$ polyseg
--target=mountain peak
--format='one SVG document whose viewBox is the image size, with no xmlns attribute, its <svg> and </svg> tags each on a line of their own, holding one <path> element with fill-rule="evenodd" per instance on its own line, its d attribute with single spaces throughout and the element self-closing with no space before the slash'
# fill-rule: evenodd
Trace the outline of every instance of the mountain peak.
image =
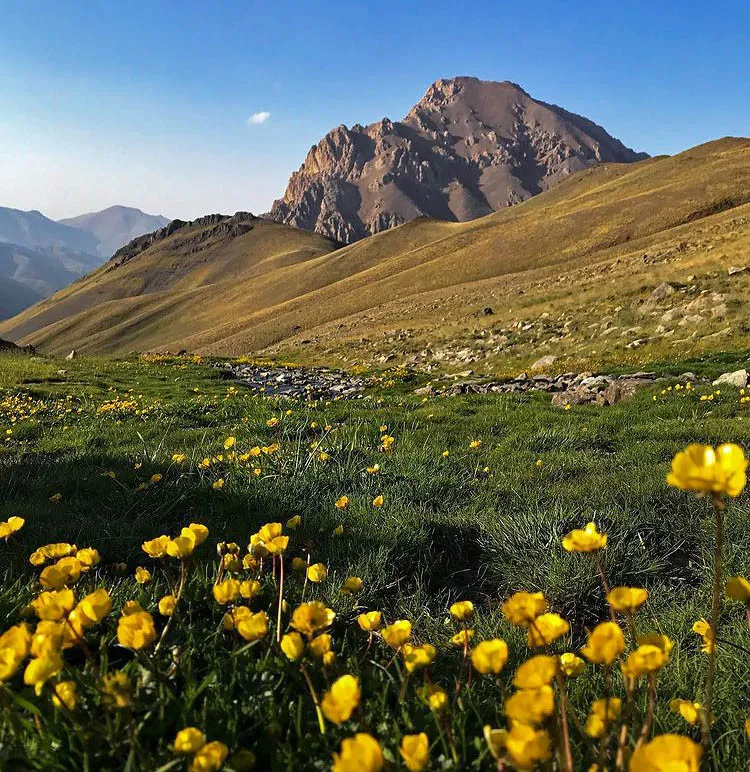
<svg viewBox="0 0 750 772">
<path fill-rule="evenodd" d="M 571 174 L 600 162 L 632 162 L 645 157 L 624 146 L 594 122 L 558 107 L 535 100 L 519 85 L 510 81 L 484 81 L 468 75 L 437 79 L 400 122 L 385 118 L 368 126 L 338 126 L 312 147 L 300 169 L 292 175 L 283 198 L 274 203 L 270 218 L 349 243 L 424 215 L 450 221 L 466 221 L 519 202 L 554 185 Z"/>
</svg>

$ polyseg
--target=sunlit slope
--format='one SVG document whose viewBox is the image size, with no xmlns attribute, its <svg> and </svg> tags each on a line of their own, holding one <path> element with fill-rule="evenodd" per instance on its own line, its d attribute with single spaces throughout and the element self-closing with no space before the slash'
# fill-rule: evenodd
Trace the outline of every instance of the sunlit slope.
<svg viewBox="0 0 750 772">
<path fill-rule="evenodd" d="M 226 242 L 179 250 L 157 244 L 121 267 L 108 266 L 0 326 L 0 335 L 58 352 L 75 347 L 83 350 L 110 351 L 187 348 L 191 350 L 239 354 L 322 336 L 329 347 L 367 334 L 368 328 L 416 322 L 427 330 L 441 325 L 446 319 L 477 310 L 469 305 L 491 293 L 525 292 L 525 301 L 543 301 L 555 276 L 569 278 L 568 295 L 586 278 L 586 266 L 638 255 L 676 237 L 687 241 L 709 223 L 726 217 L 750 199 L 750 139 L 723 139 L 676 155 L 627 165 L 608 164 L 577 174 L 557 187 L 515 207 L 466 223 L 446 223 L 422 219 L 337 250 L 325 239 L 270 223 L 260 223 L 253 231 Z M 741 226 L 734 236 L 743 238 Z"/>
</svg>

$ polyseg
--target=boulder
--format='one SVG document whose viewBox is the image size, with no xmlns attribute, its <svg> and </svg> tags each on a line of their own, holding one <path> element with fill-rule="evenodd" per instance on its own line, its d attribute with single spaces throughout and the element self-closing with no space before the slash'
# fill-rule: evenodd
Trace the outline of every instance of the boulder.
<svg viewBox="0 0 750 772">
<path fill-rule="evenodd" d="M 674 293 L 675 289 L 672 285 L 666 282 L 663 282 L 653 290 L 646 302 L 649 304 L 654 304 L 662 301 Z"/>
<path fill-rule="evenodd" d="M 68 362 L 74 359 L 78 356 L 78 354 L 77 350 L 73 349 L 65 358 Z"/>
<path fill-rule="evenodd" d="M 549 367 L 556 361 L 557 357 L 553 355 L 547 355 L 540 358 L 534 362 L 531 366 L 531 371 L 539 371 Z"/>
<path fill-rule="evenodd" d="M 587 388 L 580 386 L 561 392 L 555 393 L 552 398 L 552 405 L 558 407 L 564 407 L 568 405 L 575 405 L 588 404 L 594 402 L 596 398 L 596 394 Z"/>
<path fill-rule="evenodd" d="M 738 388 L 743 388 L 747 385 L 748 379 L 748 373 L 746 369 L 742 369 L 737 371 L 725 373 L 721 375 L 717 379 L 712 382 L 714 386 L 726 385 Z"/>
<path fill-rule="evenodd" d="M 598 394 L 596 400 L 598 405 L 614 405 L 633 395 L 639 385 L 636 381 L 624 380 L 611 382 L 604 391 Z"/>
</svg>

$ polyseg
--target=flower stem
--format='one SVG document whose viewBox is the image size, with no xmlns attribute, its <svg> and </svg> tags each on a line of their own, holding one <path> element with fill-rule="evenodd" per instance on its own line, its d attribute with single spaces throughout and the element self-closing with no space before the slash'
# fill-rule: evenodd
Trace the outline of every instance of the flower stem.
<svg viewBox="0 0 750 772">
<path fill-rule="evenodd" d="M 563 746 L 564 764 L 564 768 L 566 772 L 573 772 L 574 769 L 570 741 L 567 711 L 567 695 L 564 678 L 559 671 L 556 676 L 560 697 L 560 720 Z"/>
<path fill-rule="evenodd" d="M 313 685 L 306 668 L 303 663 L 300 667 L 303 677 L 305 680 L 312 698 L 315 708 L 321 735 L 325 735 L 326 731 L 325 723 L 317 693 Z"/>
<path fill-rule="evenodd" d="M 175 606 L 170 616 L 154 649 L 154 657 L 158 654 L 167 637 L 173 623 L 175 613 L 182 597 L 186 583 L 188 572 L 186 561 L 182 559 L 181 564 L 181 571 L 179 584 L 177 590 Z"/>
<path fill-rule="evenodd" d="M 711 623 L 712 645 L 708 655 L 708 662 L 705 689 L 704 705 L 701 711 L 702 737 L 702 743 L 706 749 L 710 742 L 710 722 L 716 661 L 719 615 L 719 609 L 721 593 L 722 560 L 723 544 L 723 517 L 724 503 L 720 493 L 715 493 L 712 500 L 714 513 L 715 529 L 714 573 Z"/>
<path fill-rule="evenodd" d="M 277 631 L 276 638 L 278 644 L 281 640 L 282 628 L 281 624 L 282 620 L 283 592 L 284 588 L 284 571 L 283 554 L 279 558 L 280 575 L 279 586 L 278 610 L 277 615 Z"/>
</svg>

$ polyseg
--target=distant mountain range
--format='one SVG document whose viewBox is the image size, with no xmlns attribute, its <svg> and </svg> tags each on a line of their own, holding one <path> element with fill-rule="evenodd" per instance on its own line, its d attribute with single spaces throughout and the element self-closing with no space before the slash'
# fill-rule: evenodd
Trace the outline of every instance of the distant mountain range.
<svg viewBox="0 0 750 772">
<path fill-rule="evenodd" d="M 368 126 L 336 127 L 311 149 L 301 167 L 291 177 L 283 198 L 275 202 L 269 215 L 272 219 L 349 243 L 425 215 L 447 221 L 468 221 L 520 202 L 546 190 L 576 172 L 602 162 L 632 162 L 646 159 L 649 155 L 633 151 L 590 120 L 553 105 L 535 100 L 515 83 L 483 81 L 469 76 L 435 81 L 401 122 L 385 118 Z"/>
<path fill-rule="evenodd" d="M 98 243 L 96 254 L 103 258 L 108 259 L 121 247 L 137 237 L 156 230 L 169 224 L 170 220 L 160 215 L 149 215 L 138 209 L 122 206 L 113 206 L 100 211 L 84 214 L 76 217 L 59 220 L 60 224 L 80 229 L 91 234 L 97 239 Z"/>
<path fill-rule="evenodd" d="M 28 211 L 0 207 L 0 318 L 7 318 L 67 285 L 97 267 L 122 246 L 136 237 L 164 226 L 170 222 L 167 218 L 145 214 L 137 209 L 121 206 L 113 206 L 104 210 L 56 222 L 36 210 Z"/>
</svg>

